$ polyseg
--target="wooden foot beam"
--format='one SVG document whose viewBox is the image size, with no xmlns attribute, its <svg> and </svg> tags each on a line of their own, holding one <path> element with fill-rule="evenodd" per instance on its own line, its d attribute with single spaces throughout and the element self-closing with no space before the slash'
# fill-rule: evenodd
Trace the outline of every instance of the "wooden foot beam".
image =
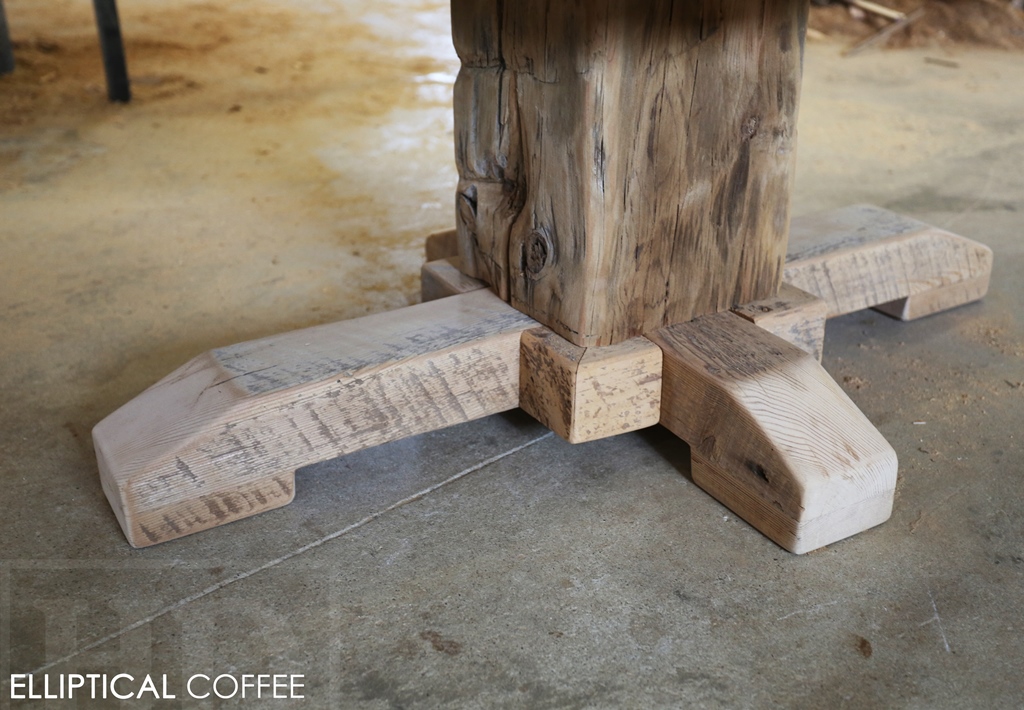
<svg viewBox="0 0 1024 710">
<path fill-rule="evenodd" d="M 980 299 L 987 293 L 992 266 L 992 252 L 987 246 L 916 220 L 871 205 L 857 205 L 792 220 L 784 281 L 821 298 L 827 303 L 830 317 L 873 307 L 905 320 L 920 317 Z"/>
<path fill-rule="evenodd" d="M 485 290 L 341 323 L 307 329 L 210 351 L 176 371 L 100 422 L 93 432 L 103 488 L 131 545 L 142 547 L 179 537 L 288 504 L 294 496 L 294 471 L 299 467 L 376 445 L 515 408 L 519 401 L 520 334 L 539 325 Z"/>
<path fill-rule="evenodd" d="M 693 481 L 776 543 L 795 553 L 803 553 L 847 537 L 884 522 L 891 514 L 898 462 L 894 450 L 811 355 L 734 314 L 722 313 L 663 329 L 649 336 L 664 352 L 661 423 L 691 445 Z"/>
<path fill-rule="evenodd" d="M 694 480 L 783 547 L 801 553 L 884 521 L 891 503 L 896 461 L 891 449 L 818 364 L 822 318 L 872 306 L 908 319 L 980 298 L 987 288 L 992 256 L 985 246 L 877 208 L 861 206 L 795 220 L 785 285 L 776 296 L 655 332 L 608 348 L 575 346 L 504 303 L 449 259 L 424 266 L 425 298 L 452 296 L 402 310 L 222 348 L 200 356 L 106 418 L 93 430 L 102 484 L 130 543 L 145 547 L 287 504 L 294 494 L 294 471 L 301 466 L 379 444 L 521 406 L 570 441 L 586 441 L 661 422 L 692 444 Z M 452 232 L 431 238 L 431 256 L 450 256 L 455 242 Z"/>
</svg>

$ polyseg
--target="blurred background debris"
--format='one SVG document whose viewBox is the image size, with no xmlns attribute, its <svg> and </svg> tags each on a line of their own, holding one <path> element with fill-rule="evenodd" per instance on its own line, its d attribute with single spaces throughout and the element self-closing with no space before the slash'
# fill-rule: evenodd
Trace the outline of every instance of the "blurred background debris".
<svg viewBox="0 0 1024 710">
<path fill-rule="evenodd" d="M 947 48 L 960 44 L 1011 50 L 1024 50 L 1024 0 L 813 0 L 809 31 L 810 39 L 826 37 L 849 42 L 848 56 L 870 48 L 929 47 Z"/>
</svg>

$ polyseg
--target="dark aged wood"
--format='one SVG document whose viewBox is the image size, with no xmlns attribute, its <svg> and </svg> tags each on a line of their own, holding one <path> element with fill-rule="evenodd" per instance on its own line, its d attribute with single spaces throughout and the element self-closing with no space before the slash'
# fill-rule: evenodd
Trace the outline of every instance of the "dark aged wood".
<svg viewBox="0 0 1024 710">
<path fill-rule="evenodd" d="M 599 4 L 560 0 L 452 0 L 454 43 L 463 63 L 455 94 L 456 152 L 460 178 L 456 207 L 461 259 L 466 273 L 489 283 L 500 296 L 579 346 L 607 345 L 674 323 L 773 295 L 779 286 L 786 247 L 803 42 L 807 11 L 805 0 L 613 0 Z"/>
</svg>

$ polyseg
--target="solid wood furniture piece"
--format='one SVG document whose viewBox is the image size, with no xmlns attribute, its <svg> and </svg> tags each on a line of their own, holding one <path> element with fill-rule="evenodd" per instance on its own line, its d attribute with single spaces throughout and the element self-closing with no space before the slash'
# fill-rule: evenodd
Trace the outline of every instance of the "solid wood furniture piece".
<svg viewBox="0 0 1024 710">
<path fill-rule="evenodd" d="M 95 14 L 108 90 L 108 99 L 113 102 L 129 102 L 131 97 L 130 85 L 116 4 L 116 0 L 93 0 Z M 0 75 L 13 72 L 15 68 L 15 60 L 7 22 L 2 0 L 0 0 Z"/>
<path fill-rule="evenodd" d="M 294 496 L 294 471 L 303 465 L 520 406 L 572 443 L 588 441 L 661 423 L 690 445 L 693 480 L 779 545 L 801 554 L 882 523 L 891 513 L 897 466 L 896 453 L 820 365 L 825 318 L 872 306 L 908 320 L 983 297 L 993 258 L 985 246 L 883 210 L 863 205 L 790 221 L 789 203 L 806 4 L 800 0 L 617 0 L 593 5 L 562 0 L 452 0 L 453 35 L 463 66 L 455 86 L 456 154 L 459 171 L 456 230 L 428 237 L 422 305 L 222 348 L 201 355 L 104 419 L 93 431 L 103 487 L 131 544 L 149 546 L 284 505 Z"/>
</svg>

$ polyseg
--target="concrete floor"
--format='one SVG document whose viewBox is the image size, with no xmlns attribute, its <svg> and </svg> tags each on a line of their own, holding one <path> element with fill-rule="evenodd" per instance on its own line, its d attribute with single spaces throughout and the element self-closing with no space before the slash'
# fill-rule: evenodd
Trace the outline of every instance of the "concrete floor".
<svg viewBox="0 0 1024 710">
<path fill-rule="evenodd" d="M 988 243 L 998 255 L 987 300 L 907 325 L 867 311 L 830 321 L 824 364 L 893 445 L 902 461 L 894 517 L 883 526 L 805 557 L 784 553 L 689 482 L 687 447 L 659 428 L 573 448 L 519 411 L 323 463 L 299 472 L 295 503 L 283 509 L 143 551 L 127 546 L 99 486 L 89 433 L 99 420 L 189 358 L 212 347 L 415 302 L 424 234 L 450 225 L 454 175 L 448 102 L 456 62 L 447 41 L 447 3 L 418 0 L 247 3 L 244 16 L 224 0 L 174 4 L 153 0 L 121 4 L 138 100 L 128 108 L 104 105 L 88 8 L 65 0 L 6 0 L 14 37 L 46 39 L 22 48 L 31 61 L 0 84 L 9 100 L 0 129 L 0 502 L 0 705 L 10 704 L 12 672 L 167 674 L 176 701 L 126 702 L 124 707 L 189 707 L 183 683 L 192 674 L 301 673 L 308 707 L 696 707 L 1015 708 L 1024 706 L 1024 321 L 1024 90 L 1024 56 L 977 51 L 874 53 L 843 60 L 836 43 L 809 44 L 795 208 L 800 213 L 869 201 Z"/>
</svg>

